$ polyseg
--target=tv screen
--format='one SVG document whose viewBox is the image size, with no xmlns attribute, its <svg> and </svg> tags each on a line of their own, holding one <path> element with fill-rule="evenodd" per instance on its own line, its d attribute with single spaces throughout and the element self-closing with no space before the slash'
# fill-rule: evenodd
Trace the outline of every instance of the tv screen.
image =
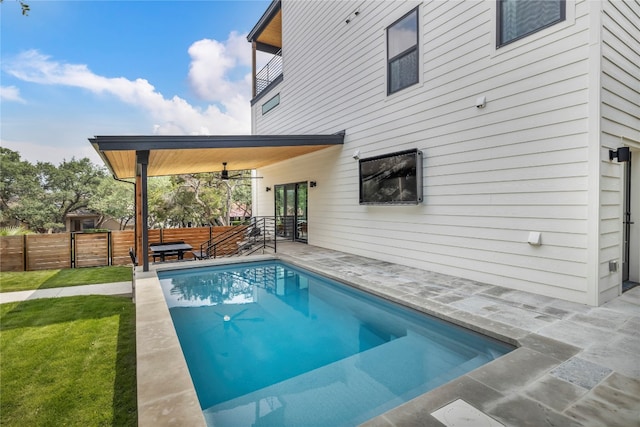
<svg viewBox="0 0 640 427">
<path fill-rule="evenodd" d="M 422 153 L 416 149 L 363 159 L 359 160 L 360 193 L 360 204 L 380 204 L 384 205 L 397 204 L 417 204 L 422 202 Z"/>
</svg>

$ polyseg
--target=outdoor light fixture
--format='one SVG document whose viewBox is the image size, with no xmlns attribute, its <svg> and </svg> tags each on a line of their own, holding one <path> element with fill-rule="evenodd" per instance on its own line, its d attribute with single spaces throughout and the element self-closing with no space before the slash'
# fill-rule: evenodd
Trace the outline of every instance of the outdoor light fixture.
<svg viewBox="0 0 640 427">
<path fill-rule="evenodd" d="M 619 162 L 626 162 L 630 160 L 630 148 L 628 147 L 621 147 L 616 150 L 609 150 L 609 158 L 611 162 L 614 158 L 617 158 L 618 163 Z"/>
<path fill-rule="evenodd" d="M 317 182 L 315 181 L 310 181 L 310 183 L 309 184 L 311 188 L 312 186 L 312 188 L 317 186 Z"/>
<path fill-rule="evenodd" d="M 266 186 L 268 187 L 266 187 L 266 192 L 270 192 L 271 191 L 271 187 Z"/>
</svg>

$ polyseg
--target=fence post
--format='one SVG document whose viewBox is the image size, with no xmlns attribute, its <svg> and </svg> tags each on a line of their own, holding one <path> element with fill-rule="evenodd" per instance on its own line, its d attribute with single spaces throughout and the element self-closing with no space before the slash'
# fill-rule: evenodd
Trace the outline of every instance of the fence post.
<svg viewBox="0 0 640 427">
<path fill-rule="evenodd" d="M 23 271 L 27 271 L 27 261 L 28 263 L 27 256 L 27 235 L 23 235 Z"/>
<path fill-rule="evenodd" d="M 109 266 L 113 265 L 113 259 L 112 261 L 113 256 L 112 251 L 112 232 L 108 230 L 107 235 L 107 265 Z"/>
<path fill-rule="evenodd" d="M 75 234 L 74 232 L 70 232 L 70 256 L 71 254 L 70 261 L 70 266 L 71 268 L 75 268 L 75 258 L 76 254 L 75 247 Z"/>
</svg>

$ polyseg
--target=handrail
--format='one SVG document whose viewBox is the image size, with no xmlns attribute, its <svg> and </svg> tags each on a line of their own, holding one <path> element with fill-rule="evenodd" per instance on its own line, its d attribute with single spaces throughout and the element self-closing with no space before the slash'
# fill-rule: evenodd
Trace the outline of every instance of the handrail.
<svg viewBox="0 0 640 427">
<path fill-rule="evenodd" d="M 229 255 L 233 254 L 237 252 L 237 245 L 231 253 L 227 253 L 230 252 L 225 250 L 228 249 L 229 243 L 237 243 L 239 237 L 243 235 L 247 229 L 247 225 L 239 225 L 230 230 L 230 233 L 223 238 L 214 243 L 212 247 L 213 251 L 213 258 L 216 258 L 218 256 L 218 252 L 222 252 L 224 249 L 226 253 L 220 253 L 220 255 Z M 211 256 L 211 254 L 208 255 Z"/>
<path fill-rule="evenodd" d="M 218 235 L 213 237 L 209 241 L 205 242 L 200 245 L 200 252 L 201 256 L 209 258 L 211 255 L 211 248 L 219 241 L 224 240 L 230 235 L 236 233 L 236 227 L 228 229 Z"/>
<path fill-rule="evenodd" d="M 255 84 L 256 92 L 255 96 L 259 95 L 264 90 L 283 73 L 283 65 L 282 50 L 279 50 L 272 58 L 255 76 Z"/>
<path fill-rule="evenodd" d="M 249 254 L 253 253 L 261 249 L 270 248 L 276 251 L 275 217 L 252 217 L 248 224 L 242 224 L 234 227 L 200 245 L 200 250 L 198 258 L 216 258 L 222 256 L 228 256 L 239 255 L 244 253 Z"/>
</svg>

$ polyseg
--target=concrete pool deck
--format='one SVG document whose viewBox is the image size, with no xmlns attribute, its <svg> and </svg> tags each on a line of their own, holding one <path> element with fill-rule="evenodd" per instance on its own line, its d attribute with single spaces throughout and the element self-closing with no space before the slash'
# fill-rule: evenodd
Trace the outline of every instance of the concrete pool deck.
<svg viewBox="0 0 640 427">
<path fill-rule="evenodd" d="M 636 426 L 640 426 L 640 286 L 600 307 L 593 307 L 462 279 L 303 244 L 278 244 L 278 254 L 230 259 L 235 262 L 276 257 L 432 315 L 516 345 L 517 349 L 506 355 L 365 423 L 366 427 L 391 426 L 451 426 L 468 416 L 474 408 L 503 426 Z M 152 265 L 152 272 L 136 274 L 138 381 L 139 426 L 204 425 L 204 419 L 154 270 L 192 267 L 230 262 L 222 260 Z"/>
<path fill-rule="evenodd" d="M 72 286 L 65 287 L 41 289 L 0 293 L 0 304 L 14 302 L 46 298 L 55 298 L 71 296 L 90 295 L 132 296 L 132 284 L 129 280 L 128 282 L 116 282 L 100 284 Z"/>
</svg>

